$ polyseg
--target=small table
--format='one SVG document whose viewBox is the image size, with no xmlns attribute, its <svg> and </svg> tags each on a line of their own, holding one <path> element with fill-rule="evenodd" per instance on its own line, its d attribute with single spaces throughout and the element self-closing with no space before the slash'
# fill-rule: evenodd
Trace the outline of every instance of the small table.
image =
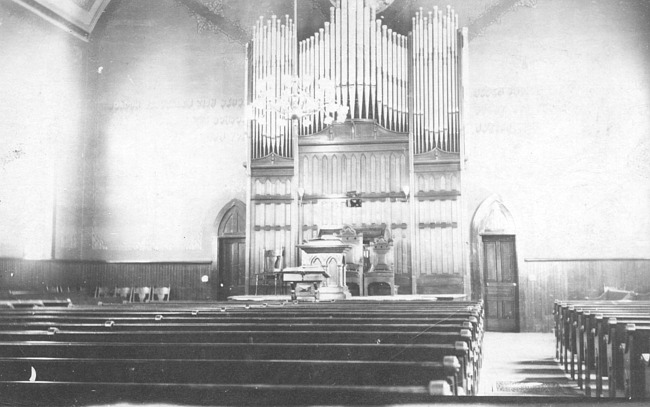
<svg viewBox="0 0 650 407">
<path fill-rule="evenodd" d="M 327 280 L 330 276 L 321 266 L 302 266 L 300 267 L 289 267 L 277 272 L 281 277 L 283 282 L 289 282 L 291 285 L 291 300 L 297 300 L 296 287 L 297 283 L 312 283 L 317 294 L 320 283 L 327 282 Z"/>
</svg>

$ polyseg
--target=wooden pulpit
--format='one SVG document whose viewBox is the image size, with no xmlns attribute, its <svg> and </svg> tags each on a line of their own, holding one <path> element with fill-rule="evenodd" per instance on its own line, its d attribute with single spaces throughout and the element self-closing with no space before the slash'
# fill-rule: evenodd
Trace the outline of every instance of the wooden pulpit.
<svg viewBox="0 0 650 407">
<path fill-rule="evenodd" d="M 340 238 L 332 238 L 314 239 L 297 246 L 302 252 L 302 266 L 306 267 L 321 266 L 325 272 L 330 276 L 326 285 L 322 284 L 318 289 L 318 300 L 331 300 L 344 299 L 350 296 L 345 280 L 345 256 L 351 250 L 351 245 L 342 242 Z"/>
</svg>

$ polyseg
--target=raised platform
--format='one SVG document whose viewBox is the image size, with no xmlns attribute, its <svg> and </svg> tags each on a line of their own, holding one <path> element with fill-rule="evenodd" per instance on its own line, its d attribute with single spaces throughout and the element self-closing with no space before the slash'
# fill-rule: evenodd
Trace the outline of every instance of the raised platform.
<svg viewBox="0 0 650 407">
<path fill-rule="evenodd" d="M 356 296 L 345 299 L 345 301 L 430 301 L 462 301 L 466 300 L 466 294 L 418 294 L 416 295 L 375 296 Z M 228 297 L 228 301 L 257 301 L 261 302 L 282 301 L 291 301 L 291 295 L 240 295 Z M 313 302 L 317 300 L 314 297 L 308 296 L 303 297 L 298 297 L 298 301 L 304 301 Z"/>
</svg>

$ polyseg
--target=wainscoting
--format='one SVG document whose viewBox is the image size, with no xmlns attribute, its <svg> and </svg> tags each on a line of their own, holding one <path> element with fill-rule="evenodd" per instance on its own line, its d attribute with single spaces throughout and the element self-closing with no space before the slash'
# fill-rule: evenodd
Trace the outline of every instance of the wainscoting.
<svg viewBox="0 0 650 407">
<path fill-rule="evenodd" d="M 3 293 L 12 290 L 43 291 L 48 287 L 59 286 L 72 291 L 81 291 L 93 295 L 96 286 L 115 287 L 156 286 L 171 286 L 171 300 L 204 300 L 213 298 L 212 285 L 217 282 L 211 273 L 211 262 L 177 262 L 131 263 L 103 262 L 96 261 L 34 260 L 10 259 L 0 259 L 0 289 Z M 210 282 L 203 283 L 200 278 L 205 275 L 210 276 Z"/>
<path fill-rule="evenodd" d="M 554 324 L 554 318 L 552 314 L 554 299 L 560 299 L 572 300 L 578 299 L 593 298 L 603 293 L 605 287 L 609 287 L 641 293 L 650 292 L 650 259 L 525 259 L 520 274 L 520 304 L 521 330 L 529 332 L 551 332 Z"/>
</svg>

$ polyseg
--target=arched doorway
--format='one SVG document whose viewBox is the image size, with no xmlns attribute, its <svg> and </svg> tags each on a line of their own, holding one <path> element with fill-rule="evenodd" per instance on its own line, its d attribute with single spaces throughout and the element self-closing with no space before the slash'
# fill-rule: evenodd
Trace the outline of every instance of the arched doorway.
<svg viewBox="0 0 650 407">
<path fill-rule="evenodd" d="M 237 199 L 233 199 L 221 209 L 214 223 L 214 228 L 216 229 L 217 241 L 215 246 L 216 252 L 213 258 L 213 278 L 213 287 L 216 288 L 217 300 L 226 300 L 228 296 L 245 294 L 246 258 L 246 241 L 245 237 L 246 217 L 245 204 Z"/>
<path fill-rule="evenodd" d="M 498 195 L 493 195 L 482 202 L 477 209 L 471 222 L 471 252 L 470 256 L 472 295 L 473 300 L 484 299 L 486 317 L 486 329 L 493 331 L 519 331 L 519 282 L 516 249 L 516 230 L 514 221 L 512 216 Z"/>
</svg>

